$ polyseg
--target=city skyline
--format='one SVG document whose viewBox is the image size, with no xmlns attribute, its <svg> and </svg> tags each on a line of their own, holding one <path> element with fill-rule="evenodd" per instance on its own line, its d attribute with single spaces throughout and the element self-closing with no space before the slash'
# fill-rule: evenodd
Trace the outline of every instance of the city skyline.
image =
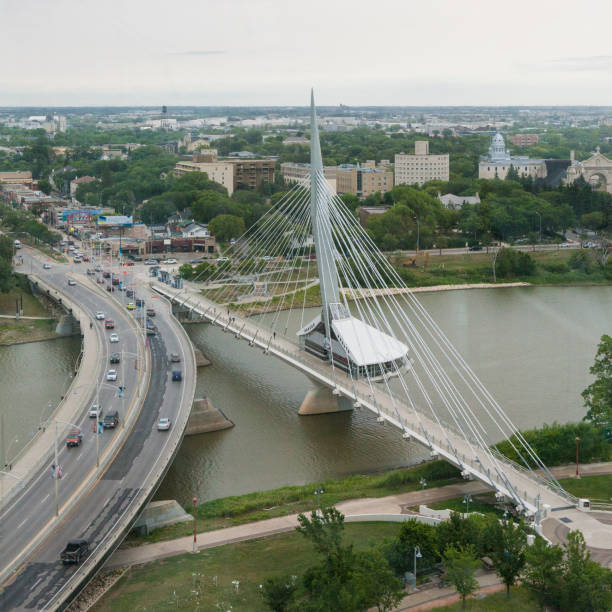
<svg viewBox="0 0 612 612">
<path fill-rule="evenodd" d="M 0 71 L 0 106 L 131 105 L 302 105 L 310 86 L 315 86 L 320 104 L 428 106 L 433 105 L 612 105 L 612 85 L 606 77 L 612 65 L 612 57 L 607 45 L 607 23 L 612 7 L 598 0 L 590 8 L 600 18 L 589 21 L 588 30 L 578 28 L 575 13 L 556 3 L 531 3 L 521 0 L 491 16 L 491 4 L 475 0 L 466 5 L 442 0 L 434 6 L 405 6 L 383 0 L 373 9 L 370 3 L 314 2 L 307 8 L 293 1 L 280 6 L 268 0 L 199 3 L 191 1 L 182 4 L 180 13 L 159 0 L 124 3 L 62 0 L 52 4 L 26 1 L 3 0 L 2 34 L 6 59 Z"/>
</svg>

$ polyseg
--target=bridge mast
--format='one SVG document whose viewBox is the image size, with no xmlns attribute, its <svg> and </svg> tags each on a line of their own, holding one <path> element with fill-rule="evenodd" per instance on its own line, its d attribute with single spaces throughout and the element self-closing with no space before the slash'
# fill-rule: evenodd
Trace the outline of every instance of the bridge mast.
<svg viewBox="0 0 612 612">
<path fill-rule="evenodd" d="M 322 315 L 325 327 L 326 337 L 331 337 L 329 304 L 340 302 L 338 286 L 338 279 L 334 256 L 334 251 L 330 220 L 328 191 L 325 187 L 325 180 L 323 169 L 316 112 L 314 101 L 314 91 L 311 90 L 311 192 L 310 212 L 312 227 L 323 308 Z"/>
</svg>

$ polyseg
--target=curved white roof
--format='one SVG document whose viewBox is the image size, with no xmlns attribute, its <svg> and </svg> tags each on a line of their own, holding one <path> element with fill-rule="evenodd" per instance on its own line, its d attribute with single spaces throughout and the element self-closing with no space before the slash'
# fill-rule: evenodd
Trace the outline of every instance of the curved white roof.
<svg viewBox="0 0 612 612">
<path fill-rule="evenodd" d="M 345 349 L 353 362 L 359 366 L 363 366 L 383 363 L 404 358 L 407 354 L 409 349 L 406 345 L 389 335 L 352 316 L 332 321 L 332 327 L 338 340 Z"/>
</svg>

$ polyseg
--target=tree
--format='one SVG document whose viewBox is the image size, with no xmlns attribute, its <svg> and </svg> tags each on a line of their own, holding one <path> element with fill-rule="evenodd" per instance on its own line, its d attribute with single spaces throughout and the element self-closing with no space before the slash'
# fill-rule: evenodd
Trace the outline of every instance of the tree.
<svg viewBox="0 0 612 612">
<path fill-rule="evenodd" d="M 473 549 L 470 546 L 457 548 L 453 546 L 449 546 L 446 550 L 443 556 L 443 561 L 446 571 L 446 575 L 456 589 L 460 596 L 462 601 L 462 608 L 465 608 L 467 596 L 475 592 L 479 585 L 474 575 L 476 570 L 479 566 L 479 562 L 475 557 Z"/>
<path fill-rule="evenodd" d="M 294 599 L 297 587 L 293 579 L 289 576 L 277 576 L 265 580 L 262 586 L 261 595 L 266 605 L 274 612 L 286 612 Z"/>
<path fill-rule="evenodd" d="M 210 233 L 215 236 L 217 240 L 226 241 L 234 237 L 236 238 L 242 235 L 245 231 L 245 224 L 243 219 L 234 215 L 228 214 L 221 214 L 212 219 L 209 224 Z"/>
<path fill-rule="evenodd" d="M 413 520 L 409 520 L 402 523 L 397 538 L 388 545 L 385 552 L 388 562 L 397 575 L 402 575 L 407 571 L 413 571 L 414 548 L 418 546 L 422 556 L 419 562 L 421 568 L 432 567 L 437 561 L 439 557 L 438 549 L 438 535 L 435 527 Z"/>
<path fill-rule="evenodd" d="M 557 604 L 562 584 L 563 560 L 563 550 L 558 546 L 549 546 L 544 539 L 538 537 L 532 546 L 528 547 L 525 554 L 525 565 L 521 574 L 522 583 L 529 589 L 535 592 L 542 607 L 547 604 Z"/>
<path fill-rule="evenodd" d="M 583 535 L 580 531 L 571 531 L 567 537 L 567 542 L 564 546 L 565 558 L 561 595 L 559 603 L 560 609 L 569 612 L 608 612 L 612 607 L 612 571 L 591 560 L 589 551 L 587 550 Z"/>
<path fill-rule="evenodd" d="M 595 360 L 589 371 L 595 377 L 595 381 L 582 392 L 582 396 L 585 401 L 585 405 L 588 409 L 585 419 L 599 426 L 612 422 L 612 338 L 608 335 L 604 334 L 601 338 L 595 358 Z"/>
<path fill-rule="evenodd" d="M 403 582 L 394 575 L 384 556 L 379 550 L 372 548 L 357 555 L 354 573 L 354 579 L 361 598 L 368 608 L 376 606 L 379 612 L 388 612 L 397 606 L 405 594 Z"/>
<path fill-rule="evenodd" d="M 510 594 L 510 586 L 514 585 L 525 564 L 526 535 L 522 528 L 522 524 L 517 525 L 508 519 L 503 521 L 492 523 L 492 537 L 493 549 L 491 552 L 491 557 L 494 563 L 496 571 L 506 586 L 506 597 L 509 598 Z"/>
<path fill-rule="evenodd" d="M 46 194 L 50 194 L 52 190 L 52 186 L 50 182 L 47 178 L 42 178 L 38 180 L 38 188 Z"/>
<path fill-rule="evenodd" d="M 194 274 L 194 269 L 192 265 L 188 263 L 185 263 L 180 266 L 178 270 L 181 277 L 182 278 L 186 280 L 190 280 L 193 278 Z"/>
</svg>

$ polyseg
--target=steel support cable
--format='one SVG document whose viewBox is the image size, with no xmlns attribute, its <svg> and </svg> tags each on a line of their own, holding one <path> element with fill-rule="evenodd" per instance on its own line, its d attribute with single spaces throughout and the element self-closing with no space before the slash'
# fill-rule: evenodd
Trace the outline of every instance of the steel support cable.
<svg viewBox="0 0 612 612">
<path fill-rule="evenodd" d="M 291 228 L 291 223 L 287 218 L 287 214 L 291 213 L 295 215 L 295 211 L 299 211 L 303 202 L 299 197 L 286 209 L 286 215 L 270 216 L 266 225 L 258 229 L 262 230 L 260 238 L 261 244 L 256 238 L 251 239 L 249 251 L 254 247 L 260 249 L 264 249 L 274 244 L 278 236 L 279 230 Z M 256 258 L 250 258 L 248 252 L 244 258 L 238 258 L 238 261 L 246 260 L 251 262 L 241 273 L 242 277 L 247 277 L 252 274 L 257 277 L 261 262 Z M 237 285 L 244 284 L 239 282 L 235 283 L 229 282 L 218 297 L 218 301 L 222 301 L 229 292 Z M 207 284 L 214 284 L 218 280 L 212 277 Z M 219 274 L 223 274 L 222 270 Z"/>
<path fill-rule="evenodd" d="M 387 304 L 387 306 L 393 315 L 396 322 L 401 330 L 402 326 L 401 323 L 397 319 L 396 315 L 392 313 L 394 313 L 396 309 L 401 315 L 405 315 L 401 308 L 398 308 L 397 301 L 393 299 L 394 303 L 395 309 L 389 304 L 387 299 L 384 293 L 382 295 L 383 299 Z M 446 406 L 449 411 L 453 416 L 454 420 L 456 420 L 456 417 L 452 408 L 448 403 L 448 400 L 445 400 L 444 394 L 440 392 L 438 387 L 438 391 Z M 378 273 L 380 279 L 384 282 L 377 267 L 372 265 L 370 260 L 370 265 L 366 266 L 366 270 L 373 269 Z M 448 436 L 445 432 L 445 429 L 440 422 L 439 425 L 444 436 L 446 437 L 450 447 L 454 447 L 448 438 Z M 458 401 L 455 393 L 452 393 L 451 400 L 456 406 Z M 465 433 L 459 422 L 456 422 L 466 441 L 468 441 Z M 435 381 L 432 377 L 432 374 L 431 373 L 427 374 L 435 385 Z M 413 345 L 413 349 L 416 355 L 420 354 Z M 429 350 L 426 344 L 419 342 L 424 345 L 425 350 Z M 406 324 L 411 325 L 409 318 Z M 416 374 L 416 372 L 413 368 L 413 374 Z M 436 413 L 436 420 L 440 421 L 439 420 Z M 424 393 L 425 397 L 428 397 L 426 393 Z M 421 366 L 425 367 L 424 362 Z M 429 407 L 433 410 L 432 406 Z M 459 406 L 456 407 L 459 409 Z"/>
<path fill-rule="evenodd" d="M 490 452 L 487 446 L 481 442 L 480 443 L 480 444 L 493 461 L 495 466 L 497 467 L 497 462 L 491 455 L 490 457 Z M 466 439 L 465 432 L 464 431 L 463 435 L 466 440 L 471 447 L 471 444 L 467 438 Z M 399 309 L 400 313 L 405 314 L 402 309 Z M 478 432 L 473 432 L 478 436 L 476 437 L 480 438 L 482 437 L 476 433 Z M 408 318 L 407 322 L 410 326 L 411 323 Z M 350 216 L 350 214 L 348 213 L 344 213 L 348 216 Z M 499 474 L 499 470 L 496 467 L 496 472 L 497 470 Z M 472 429 L 471 425 L 469 429 Z M 466 407 L 469 409 L 469 406 Z M 463 428 L 460 429 L 463 430 Z M 464 418 L 465 420 L 465 415 Z M 486 430 L 485 433 L 486 435 Z"/>
<path fill-rule="evenodd" d="M 412 368 L 412 374 L 415 379 L 433 414 L 443 435 L 447 440 L 449 446 L 456 455 L 456 451 L 447 434 L 434 409 L 430 398 L 414 368 Z M 363 258 L 363 254 L 356 250 L 352 245 L 359 244 L 359 240 L 357 239 L 349 242 L 353 255 L 353 259 L 359 261 L 363 260 L 363 271 L 362 272 L 364 279 L 368 280 L 368 271 L 374 269 L 378 274 L 380 280 L 384 283 L 384 281 L 376 268 L 372 266 L 371 260 L 366 262 Z M 372 300 L 368 295 L 361 291 L 361 293 L 366 303 L 374 302 L 379 310 L 387 325 L 390 335 L 394 336 L 394 332 L 375 295 Z M 392 306 L 387 303 L 386 297 L 383 293 L 383 299 L 400 329 L 402 328 L 401 322 L 397 318 Z M 407 388 L 401 371 L 396 367 L 400 383 L 407 394 Z M 409 344 L 411 345 L 416 356 L 419 356 L 419 352 L 408 337 Z M 345 234 L 352 235 L 352 230 L 345 222 Z M 376 285 L 376 279 L 369 275 L 373 285 Z M 432 379 L 431 373 L 427 374 L 436 386 L 436 381 Z M 425 363 L 421 363 L 427 373 L 428 369 Z M 447 406 L 450 412 L 452 410 L 452 406 Z M 442 395 L 443 402 L 447 402 Z M 413 404 L 413 409 L 416 409 Z"/>
</svg>

